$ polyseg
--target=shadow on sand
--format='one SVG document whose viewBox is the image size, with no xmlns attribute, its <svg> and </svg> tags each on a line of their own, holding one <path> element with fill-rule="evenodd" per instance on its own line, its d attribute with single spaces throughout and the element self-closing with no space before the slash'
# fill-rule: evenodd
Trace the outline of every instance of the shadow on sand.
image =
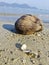
<svg viewBox="0 0 49 65">
<path fill-rule="evenodd" d="M 16 32 L 14 25 L 10 24 L 3 24 L 3 28 L 9 31 L 14 33 L 19 34 L 17 30 Z"/>
</svg>

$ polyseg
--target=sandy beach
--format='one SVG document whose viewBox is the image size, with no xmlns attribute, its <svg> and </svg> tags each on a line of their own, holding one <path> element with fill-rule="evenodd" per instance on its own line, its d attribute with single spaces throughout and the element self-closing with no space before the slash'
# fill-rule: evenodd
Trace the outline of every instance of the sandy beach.
<svg viewBox="0 0 49 65">
<path fill-rule="evenodd" d="M 43 23 L 43 31 L 35 33 L 36 34 L 27 35 L 23 35 L 15 32 L 14 23 L 15 22 L 8 22 L 10 21 L 4 22 L 5 21 L 0 21 L 0 65 L 49 65 L 49 23 Z M 36 58 L 32 58 L 32 60 L 35 62 L 31 62 L 30 57 L 25 54 L 24 52 L 19 49 L 20 45 L 23 45 L 21 44 L 26 44 L 28 49 L 29 49 L 36 53 L 39 53 L 40 56 Z M 21 60 L 25 59 L 24 60 L 24 61 Z"/>
</svg>

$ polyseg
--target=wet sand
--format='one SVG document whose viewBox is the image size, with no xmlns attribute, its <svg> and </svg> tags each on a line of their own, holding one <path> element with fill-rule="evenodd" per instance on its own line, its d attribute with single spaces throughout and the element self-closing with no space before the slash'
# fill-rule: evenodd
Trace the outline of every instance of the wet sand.
<svg viewBox="0 0 49 65">
<path fill-rule="evenodd" d="M 49 65 L 49 23 L 45 23 L 43 24 L 44 28 L 43 31 L 35 33 L 35 34 L 28 35 L 24 35 L 17 33 L 15 33 L 14 22 L 8 22 L 10 21 L 4 22 L 5 21 L 0 21 L 0 65 Z M 20 45 L 23 45 L 21 44 L 26 44 L 28 49 L 29 49 L 36 53 L 39 53 L 39 56 L 36 58 L 32 58 L 32 61 L 31 61 L 29 56 L 27 56 L 24 52 L 19 49 Z"/>
</svg>

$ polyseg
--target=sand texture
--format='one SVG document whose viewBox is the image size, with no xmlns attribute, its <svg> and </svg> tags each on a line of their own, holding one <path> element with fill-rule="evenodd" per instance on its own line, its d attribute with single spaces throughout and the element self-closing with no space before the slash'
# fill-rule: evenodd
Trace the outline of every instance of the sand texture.
<svg viewBox="0 0 49 65">
<path fill-rule="evenodd" d="M 23 35 L 16 33 L 15 32 L 14 26 L 14 22 L 10 22 L 8 21 L 6 22 L 0 21 L 0 65 L 49 65 L 49 23 L 44 23 L 44 25 L 43 23 L 44 27 L 43 31 L 35 33 L 36 34 L 27 35 Z M 21 44 L 26 44 L 28 49 L 29 49 L 36 53 L 39 53 L 39 56 L 36 58 L 32 58 L 32 62 L 30 58 L 30 57 L 25 54 L 24 52 L 19 49 L 19 48 Z"/>
</svg>

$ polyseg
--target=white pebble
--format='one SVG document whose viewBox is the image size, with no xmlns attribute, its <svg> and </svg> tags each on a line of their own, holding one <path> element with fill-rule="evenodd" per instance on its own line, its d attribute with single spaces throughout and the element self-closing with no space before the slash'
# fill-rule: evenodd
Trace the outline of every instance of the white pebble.
<svg viewBox="0 0 49 65">
<path fill-rule="evenodd" d="M 26 50 L 27 47 L 26 44 L 24 44 L 21 46 L 21 50 L 24 50 L 22 51 Z"/>
</svg>

